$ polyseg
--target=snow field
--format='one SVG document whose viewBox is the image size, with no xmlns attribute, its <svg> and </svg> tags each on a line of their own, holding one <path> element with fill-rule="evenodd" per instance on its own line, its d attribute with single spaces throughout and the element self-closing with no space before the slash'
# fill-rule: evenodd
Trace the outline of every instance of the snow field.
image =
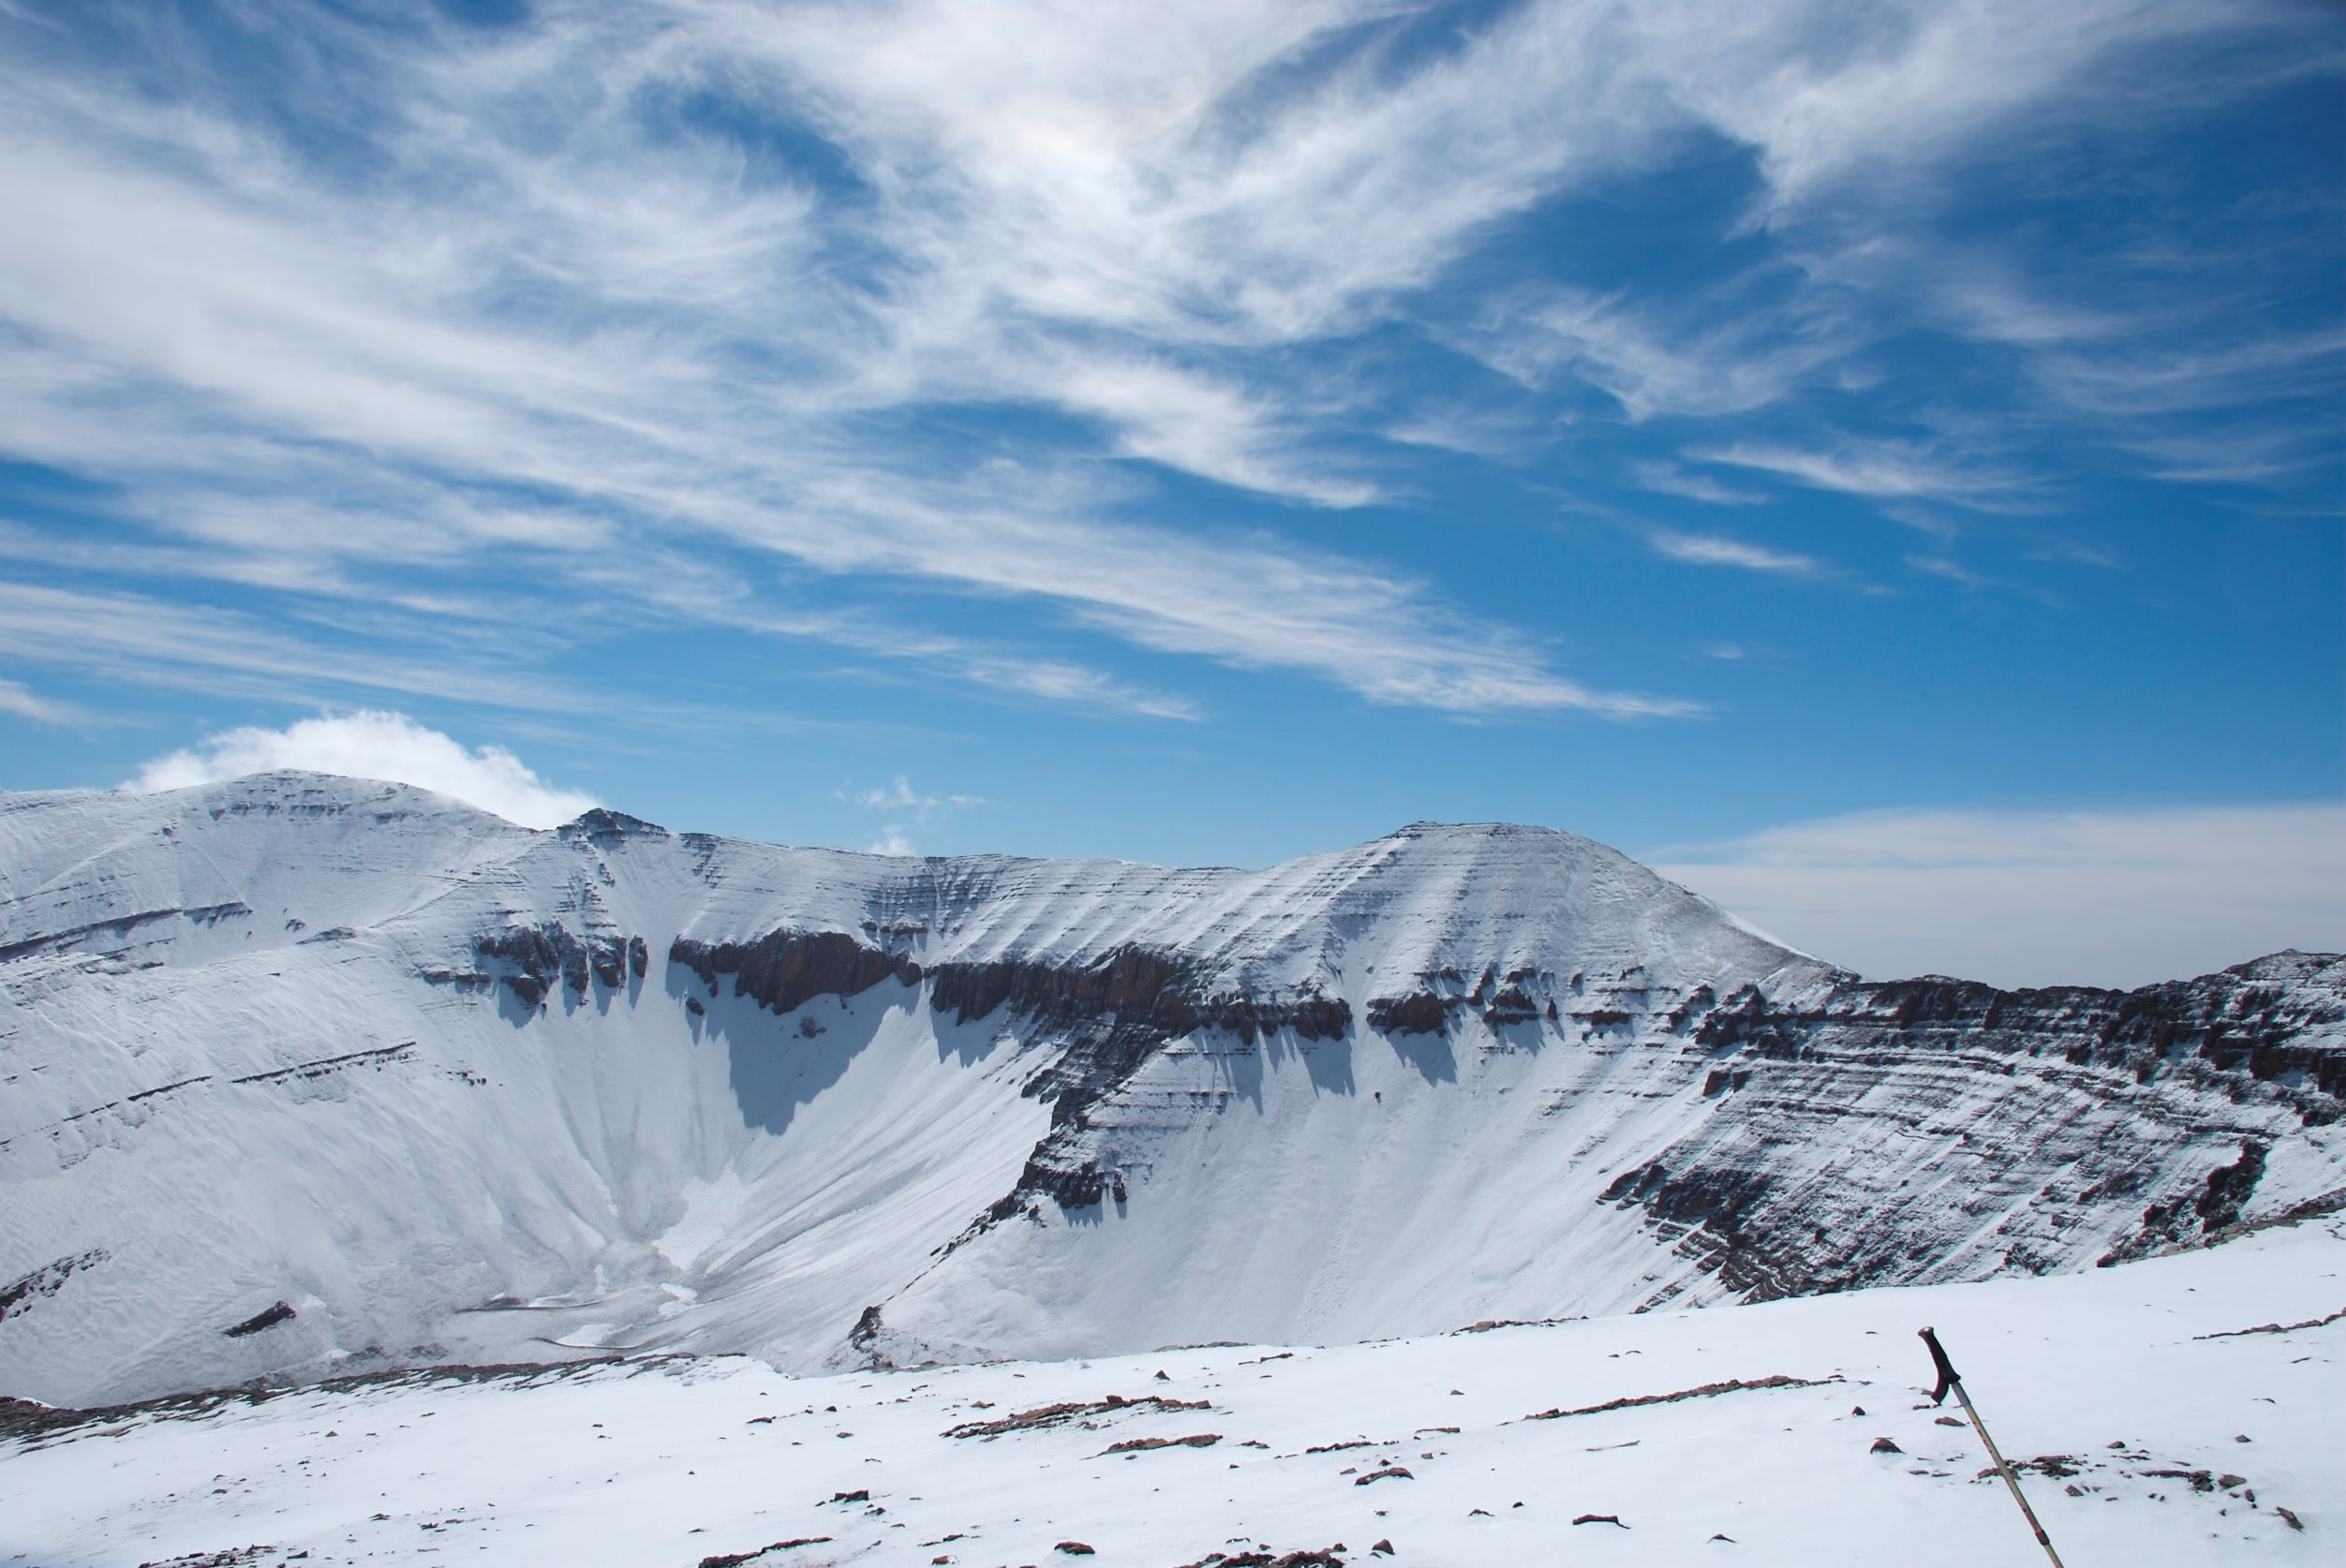
<svg viewBox="0 0 2346 1568">
<path fill-rule="evenodd" d="M 2055 1462 L 2024 1477 L 2030 1497 L 2070 1564 L 2329 1563 L 2346 1522 L 2346 1320 L 2268 1334 L 2236 1330 L 2319 1321 L 2346 1304 L 2346 1221 L 2333 1216 L 2199 1251 L 2072 1276 L 1904 1289 L 1316 1349 L 1215 1348 L 796 1379 L 746 1358 L 635 1360 L 480 1382 L 422 1372 L 379 1385 L 114 1416 L 0 1446 L 0 1563 L 11 1568 L 112 1568 L 251 1546 L 235 1563 L 542 1563 L 658 1568 L 814 1536 L 830 1540 L 765 1554 L 760 1568 L 860 1563 L 1046 1564 L 1077 1540 L 1104 1565 L 1164 1568 L 1262 1546 L 1280 1552 L 1344 1543 L 1344 1560 L 1409 1565 L 2023 1563 L 2037 1551 L 1969 1430 L 1926 1402 L 1930 1364 L 1914 1330 L 1935 1324 L 2008 1456 Z M 954 1427 L 1112 1395 L 1136 1403 L 987 1437 L 946 1437 Z M 1778 1376 L 1806 1381 L 1540 1421 L 1525 1415 Z M 1117 1442 L 1210 1435 L 1213 1443 L 1108 1454 Z"/>
</svg>

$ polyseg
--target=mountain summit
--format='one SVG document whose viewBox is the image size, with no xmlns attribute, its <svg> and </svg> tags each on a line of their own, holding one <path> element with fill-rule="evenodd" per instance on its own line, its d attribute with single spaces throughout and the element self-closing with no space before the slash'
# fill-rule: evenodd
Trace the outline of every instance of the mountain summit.
<svg viewBox="0 0 2346 1568">
<path fill-rule="evenodd" d="M 0 1392 L 76 1404 L 270 1378 L 447 1360 L 542 1360 L 646 1347 L 755 1352 L 789 1368 L 1097 1354 L 1180 1342 L 1359 1339 L 1534 1318 L 2085 1266 L 2314 1205 L 2346 1192 L 2346 962 L 2294 953 L 2145 991 L 2001 991 L 1941 979 L 1871 984 L 1758 936 L 1710 903 L 1592 840 L 1534 827 L 1429 824 L 1257 872 L 987 857 L 893 859 L 677 834 L 605 809 L 538 833 L 408 786 L 275 773 L 171 794 L 0 794 Z"/>
</svg>

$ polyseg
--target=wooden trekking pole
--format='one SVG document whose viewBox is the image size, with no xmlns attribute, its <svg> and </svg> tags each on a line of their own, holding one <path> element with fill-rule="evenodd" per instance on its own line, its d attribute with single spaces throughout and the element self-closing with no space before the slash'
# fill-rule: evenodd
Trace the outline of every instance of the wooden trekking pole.
<svg viewBox="0 0 2346 1568">
<path fill-rule="evenodd" d="M 1933 1404 L 1941 1404 L 1952 1387 L 2030 1529 L 2056 1568 L 2065 1568 L 2047 1533 L 2023 1494 L 2014 1472 L 2000 1453 L 1964 1388 L 1960 1378 L 1931 1327 L 1926 1326 L 1918 1331 L 1933 1356 L 1938 1382 L 1933 1395 Z"/>
</svg>

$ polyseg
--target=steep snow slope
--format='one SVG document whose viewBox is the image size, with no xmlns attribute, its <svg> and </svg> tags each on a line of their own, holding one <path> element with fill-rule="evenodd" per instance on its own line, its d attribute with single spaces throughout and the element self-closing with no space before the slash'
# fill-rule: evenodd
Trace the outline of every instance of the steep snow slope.
<svg viewBox="0 0 2346 1568">
<path fill-rule="evenodd" d="M 1871 987 L 1746 932 L 1711 905 L 1591 841 L 1538 829 L 1425 826 L 1263 871 L 1172 870 L 1117 863 L 891 859 L 681 836 L 605 811 L 536 834 L 411 788 L 282 774 L 173 794 L 0 796 L 0 1390 L 69 1403 L 389 1363 L 547 1359 L 611 1347 L 755 1351 L 789 1367 L 1104 1353 L 1200 1340 L 1341 1339 L 1824 1288 L 2073 1266 L 2338 1194 L 2343 965 L 2294 956 L 2154 993 L 1997 993 L 1947 982 Z"/>
<path fill-rule="evenodd" d="M 1206 1348 L 1115 1358 L 791 1378 L 751 1360 L 664 1358 L 507 1375 L 406 1373 L 256 1399 L 235 1395 L 63 1419 L 0 1408 L 0 1568 L 274 1568 L 464 1561 L 667 1568 L 753 1559 L 758 1568 L 939 1563 L 991 1568 L 1079 1561 L 1058 1543 L 1080 1543 L 1104 1568 L 1255 1567 L 1306 1550 L 1308 1566 L 1477 1564 L 2015 1565 L 2043 1561 L 1969 1427 L 1925 1398 L 1931 1365 L 1913 1331 L 1935 1324 L 2067 1562 L 2143 1568 L 2336 1563 L 2346 1516 L 2337 1479 L 2346 1442 L 2346 1321 L 2339 1318 L 2346 1226 L 2334 1218 L 2190 1253 L 2062 1278 L 1873 1291 L 1696 1313 L 1662 1313 L 1328 1348 Z"/>
</svg>

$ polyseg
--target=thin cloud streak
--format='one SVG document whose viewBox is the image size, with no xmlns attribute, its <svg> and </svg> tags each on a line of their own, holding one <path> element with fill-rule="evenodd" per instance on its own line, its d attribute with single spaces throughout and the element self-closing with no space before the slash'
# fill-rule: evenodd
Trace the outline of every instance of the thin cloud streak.
<svg viewBox="0 0 2346 1568">
<path fill-rule="evenodd" d="M 1800 554 L 1778 551 L 1721 536 L 1689 534 L 1656 529 L 1647 534 L 1648 542 L 1659 553 L 1673 559 L 1702 565 L 1728 566 L 1759 572 L 1807 576 L 1818 575 L 1826 569 L 1820 560 Z"/>
<path fill-rule="evenodd" d="M 0 714 L 48 725 L 61 725 L 77 721 L 79 712 L 70 705 L 41 697 L 20 682 L 0 677 Z"/>
<path fill-rule="evenodd" d="M 1426 320 L 1426 295 L 1499 226 L 1553 196 L 1664 163 L 1696 133 L 1750 149 L 1762 184 L 1749 219 L 1820 254 L 1862 254 L 1865 236 L 1827 233 L 2026 111 L 2070 104 L 2105 62 L 2221 22 L 2116 1 L 1869 11 L 1780 0 L 1721 16 L 1712 5 L 1522 4 L 1405 52 L 1409 17 L 1376 0 L 1151 7 L 1138 51 L 1134 12 L 1000 0 L 773 7 L 733 0 L 673 0 L 627 9 L 549 3 L 518 28 L 383 27 L 321 11 L 255 11 L 244 23 L 283 56 L 290 129 L 252 111 L 248 86 L 210 80 L 166 14 L 124 12 L 139 43 L 180 64 L 166 96 L 135 80 L 135 58 L 49 58 L 30 47 L 0 68 L 0 194 L 18 221 L 0 260 L 0 427 L 17 458 L 117 481 L 200 576 L 294 593 L 399 604 L 387 578 L 465 571 L 518 548 L 553 581 L 661 602 L 608 564 L 625 551 L 688 555 L 712 541 L 835 576 L 1022 603 L 1052 623 L 1142 648 L 1305 676 L 1373 702 L 1471 713 L 1690 714 L 1692 703 L 1569 679 L 1536 636 L 1484 623 L 1405 571 L 1217 526 L 1210 498 L 1172 524 L 1136 524 L 1163 469 L 1272 504 L 1342 510 L 1392 498 L 1345 439 L 1389 426 L 1377 389 L 1302 367 L 1312 348 L 1396 323 L 1421 329 L 1537 388 L 1577 378 L 1636 420 L 1721 420 L 1860 376 L 1850 362 L 1882 333 L 1830 278 L 1763 312 L 1736 310 L 1738 280 L 1691 316 L 1597 289 L 1516 288 L 1466 330 Z M 1691 439 L 1691 457 L 1881 501 L 1929 497 L 1986 510 L 2029 500 L 2019 467 L 1911 450 Z M 1032 698 L 1185 720 L 1198 705 L 1083 662 L 958 639 L 949 649 L 802 616 L 787 630 Z M 1049 414 L 1006 455 L 912 435 L 941 409 Z M 1969 330 L 2081 351 L 2078 333 L 1978 295 Z M 1724 505 L 1744 493 L 1675 466 L 1649 486 Z M 315 144 L 320 129 L 368 153 L 362 171 Z M 2096 394 L 2089 355 L 2065 373 L 2081 405 Z"/>
</svg>

